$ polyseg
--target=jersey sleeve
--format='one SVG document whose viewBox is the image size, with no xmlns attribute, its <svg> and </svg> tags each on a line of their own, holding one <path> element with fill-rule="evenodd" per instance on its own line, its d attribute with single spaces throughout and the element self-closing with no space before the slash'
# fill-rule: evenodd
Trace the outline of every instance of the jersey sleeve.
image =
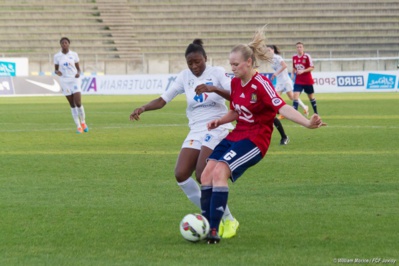
<svg viewBox="0 0 399 266">
<path fill-rule="evenodd" d="M 74 56 L 75 54 L 74 58 L 74 62 L 77 63 L 79 62 L 79 57 L 77 53 L 75 51 Z"/>
<path fill-rule="evenodd" d="M 313 67 L 314 65 L 313 66 L 313 61 L 310 55 L 308 54 L 306 54 L 308 58 L 308 61 L 309 67 Z"/>
<path fill-rule="evenodd" d="M 59 62 L 57 54 L 55 54 L 53 59 L 54 63 L 54 65 L 59 65 Z"/>
<path fill-rule="evenodd" d="M 226 90 L 231 91 L 231 79 L 223 67 L 217 67 L 215 72 L 216 72 L 215 74 L 220 84 L 222 89 Z"/>
<path fill-rule="evenodd" d="M 271 82 L 266 78 L 264 78 L 265 82 L 262 83 L 264 89 L 262 92 L 262 101 L 266 104 L 270 105 L 276 112 L 283 106 L 286 104 L 284 101 L 278 94 L 275 90 Z"/>
<path fill-rule="evenodd" d="M 171 101 L 178 95 L 184 93 L 184 83 L 183 72 L 181 72 L 176 79 L 171 87 L 161 95 L 161 98 L 167 102 L 167 103 Z"/>
</svg>

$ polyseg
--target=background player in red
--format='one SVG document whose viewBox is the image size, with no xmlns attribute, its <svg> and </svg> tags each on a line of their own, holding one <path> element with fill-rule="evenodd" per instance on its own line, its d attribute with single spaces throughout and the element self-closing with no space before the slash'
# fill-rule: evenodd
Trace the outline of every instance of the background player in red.
<svg viewBox="0 0 399 266">
<path fill-rule="evenodd" d="M 307 53 L 304 52 L 304 46 L 302 42 L 297 42 L 296 44 L 297 54 L 293 56 L 292 61 L 293 65 L 293 69 L 292 74 L 295 78 L 294 89 L 294 94 L 293 107 L 298 111 L 298 100 L 303 90 L 307 94 L 315 114 L 318 114 L 316 100 L 314 97 L 314 90 L 313 86 L 314 82 L 311 73 L 313 71 L 314 67 L 311 56 Z"/>
<path fill-rule="evenodd" d="M 265 155 L 269 146 L 273 129 L 273 121 L 278 111 L 288 119 L 308 128 L 317 128 L 324 125 L 320 117 L 316 113 L 309 120 L 283 101 L 274 89 L 269 79 L 265 78 L 256 71 L 257 59 L 271 62 L 272 54 L 267 51 L 265 43 L 264 27 L 256 32 L 252 42 L 235 46 L 230 53 L 229 59 L 234 75 L 231 84 L 231 99 L 229 112 L 225 115 L 208 123 L 208 129 L 212 130 L 226 123 L 237 121 L 235 129 L 215 147 L 201 176 L 201 204 L 202 214 L 209 220 L 211 229 L 207 237 L 208 244 L 214 244 L 219 242 L 218 228 L 227 202 L 229 190 L 228 183 L 229 178 L 234 182 L 250 167 L 258 163 Z"/>
</svg>

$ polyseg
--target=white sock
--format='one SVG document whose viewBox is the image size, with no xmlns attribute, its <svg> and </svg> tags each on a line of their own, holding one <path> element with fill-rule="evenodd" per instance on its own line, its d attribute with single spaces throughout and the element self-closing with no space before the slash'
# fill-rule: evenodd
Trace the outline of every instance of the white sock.
<svg viewBox="0 0 399 266">
<path fill-rule="evenodd" d="M 305 109 L 306 105 L 301 101 L 302 100 L 298 98 L 298 104 L 303 108 L 301 109 Z"/>
<path fill-rule="evenodd" d="M 81 123 L 85 124 L 85 113 L 83 105 L 79 106 L 81 107 L 77 107 L 78 112 Z"/>
<path fill-rule="evenodd" d="M 234 219 L 234 218 L 231 213 L 229 209 L 228 205 L 226 205 L 225 211 L 222 218 L 224 220 L 228 219 L 229 220 L 233 221 Z"/>
<path fill-rule="evenodd" d="M 79 118 L 78 111 L 76 107 L 74 107 L 72 108 L 71 106 L 71 110 L 72 116 L 75 123 L 77 127 L 81 127 Z"/>
<path fill-rule="evenodd" d="M 180 183 L 177 183 L 184 192 L 190 201 L 196 205 L 200 210 L 201 208 L 201 200 L 200 202 L 201 196 L 201 192 L 200 188 L 198 184 L 194 179 L 190 177 L 187 180 Z"/>
</svg>

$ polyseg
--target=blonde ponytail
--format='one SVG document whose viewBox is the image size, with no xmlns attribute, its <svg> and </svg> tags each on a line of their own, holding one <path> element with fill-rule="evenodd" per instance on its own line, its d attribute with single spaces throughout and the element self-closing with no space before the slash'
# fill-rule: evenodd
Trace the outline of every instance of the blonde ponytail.
<svg viewBox="0 0 399 266">
<path fill-rule="evenodd" d="M 234 47 L 231 52 L 235 52 L 239 51 L 243 54 L 244 60 L 248 60 L 248 58 L 252 58 L 252 67 L 254 68 L 258 68 L 259 66 L 257 62 L 258 59 L 262 61 L 264 61 L 270 63 L 272 62 L 273 55 L 268 50 L 266 44 L 266 40 L 264 32 L 266 27 L 266 25 L 256 31 L 253 38 L 251 42 L 247 44 L 240 44 Z"/>
</svg>

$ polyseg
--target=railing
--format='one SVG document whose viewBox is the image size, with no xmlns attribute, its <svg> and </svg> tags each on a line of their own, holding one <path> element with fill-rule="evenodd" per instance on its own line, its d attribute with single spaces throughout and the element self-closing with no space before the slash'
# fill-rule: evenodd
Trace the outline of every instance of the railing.
<svg viewBox="0 0 399 266">
<path fill-rule="evenodd" d="M 104 55 L 93 54 L 87 55 L 81 57 L 80 64 L 82 71 L 89 73 L 95 73 L 110 74 L 111 70 L 113 75 L 118 74 L 122 75 L 127 74 L 156 74 L 154 73 L 149 73 L 149 69 L 153 68 L 154 61 L 149 60 L 149 57 L 144 54 L 136 55 L 130 58 L 123 59 L 119 58 L 105 58 Z M 395 57 L 378 57 L 346 58 L 312 58 L 316 67 L 314 71 L 365 71 L 372 70 L 377 71 L 394 70 L 399 69 L 399 55 Z M 54 69 L 53 62 L 53 54 L 43 54 L 42 58 L 35 56 L 33 59 L 28 56 L 20 56 L 20 57 L 29 57 L 30 71 L 33 75 L 51 75 Z M 170 59 L 174 65 L 178 64 L 181 70 L 187 68 L 184 57 L 178 60 L 174 59 Z M 208 57 L 208 65 L 221 65 L 213 62 L 217 61 L 219 62 L 222 60 L 214 60 L 217 58 Z M 230 69 L 227 58 L 225 59 L 226 65 L 222 65 L 226 70 Z M 13 56 L 2 53 L 1 57 L 19 57 L 14 55 Z M 285 60 L 290 67 L 291 58 L 286 58 Z M 347 66 L 348 62 L 352 63 L 349 70 Z M 168 71 L 171 73 L 177 71 Z"/>
</svg>

